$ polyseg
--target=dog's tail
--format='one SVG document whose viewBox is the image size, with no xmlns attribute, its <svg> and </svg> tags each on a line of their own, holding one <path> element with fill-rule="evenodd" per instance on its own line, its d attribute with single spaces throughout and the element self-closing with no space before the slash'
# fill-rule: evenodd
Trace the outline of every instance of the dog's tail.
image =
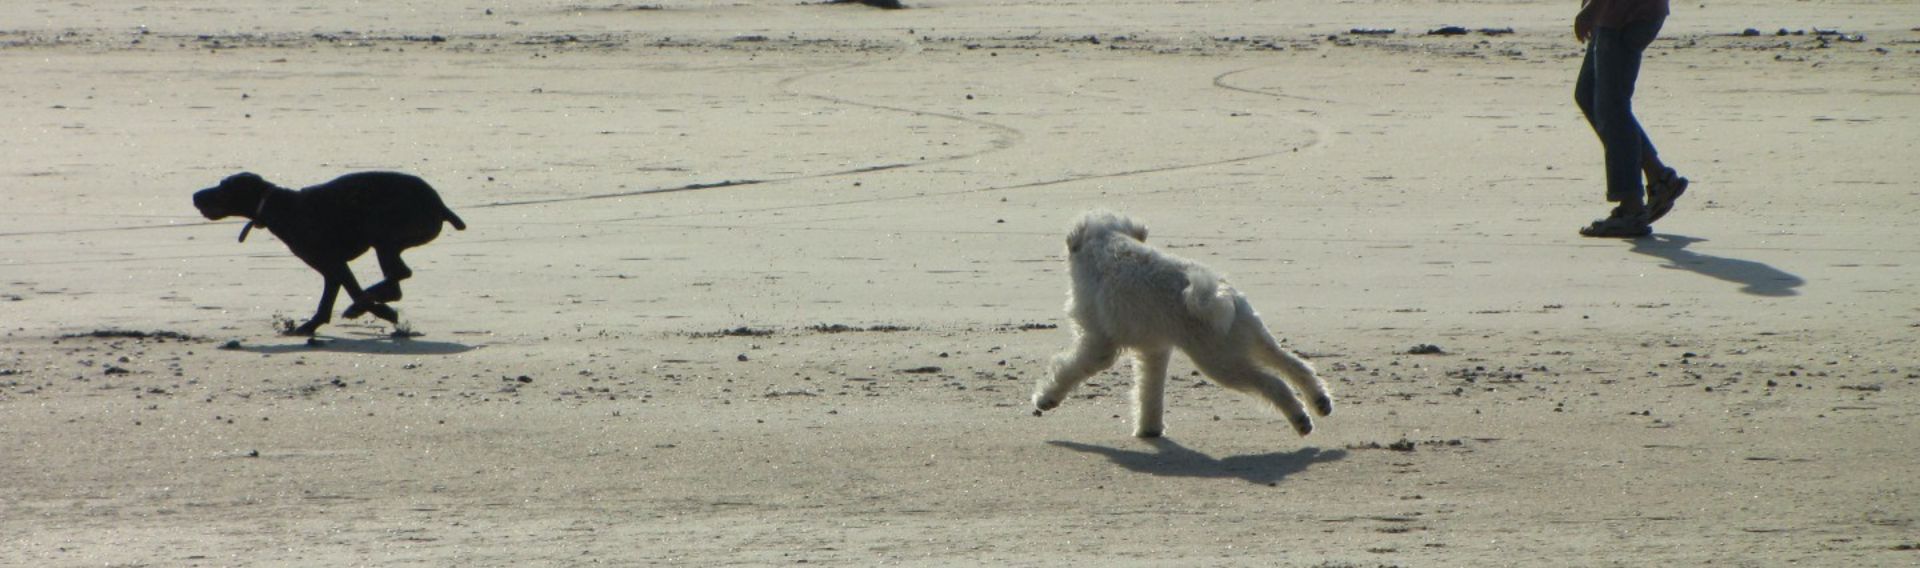
<svg viewBox="0 0 1920 568">
<path fill-rule="evenodd" d="M 442 214 L 446 222 L 450 223 L 456 230 L 466 230 L 467 227 L 464 221 L 442 203 L 441 208 Z"/>
<path fill-rule="evenodd" d="M 1231 286 L 1220 280 L 1218 276 L 1204 269 L 1194 269 L 1188 271 L 1189 284 L 1183 292 L 1185 304 L 1190 314 L 1197 318 L 1218 335 L 1226 335 L 1233 326 L 1237 310 L 1237 294 Z"/>
</svg>

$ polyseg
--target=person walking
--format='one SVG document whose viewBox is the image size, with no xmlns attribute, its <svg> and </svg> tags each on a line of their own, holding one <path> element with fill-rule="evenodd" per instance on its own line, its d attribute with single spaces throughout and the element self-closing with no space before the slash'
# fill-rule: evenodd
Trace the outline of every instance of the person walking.
<svg viewBox="0 0 1920 568">
<path fill-rule="evenodd" d="M 1609 216 L 1580 229 L 1580 234 L 1591 237 L 1633 238 L 1651 234 L 1651 225 L 1671 211 L 1675 202 L 1686 190 L 1689 181 L 1661 161 L 1654 146 L 1632 112 L 1632 97 L 1644 52 L 1657 35 L 1669 13 L 1669 0 L 1584 0 L 1574 23 L 1575 38 L 1587 45 L 1575 88 L 1575 100 L 1604 147 L 1608 202 L 1618 203 Z"/>
</svg>

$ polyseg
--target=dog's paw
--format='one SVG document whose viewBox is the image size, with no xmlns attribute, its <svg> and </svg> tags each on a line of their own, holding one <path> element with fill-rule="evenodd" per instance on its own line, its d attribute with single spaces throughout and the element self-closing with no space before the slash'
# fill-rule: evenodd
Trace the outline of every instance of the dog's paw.
<svg viewBox="0 0 1920 568">
<path fill-rule="evenodd" d="M 1290 422 L 1298 434 L 1303 437 L 1308 436 L 1314 429 L 1313 420 L 1304 414 L 1297 416 L 1288 416 Z"/>
<path fill-rule="evenodd" d="M 386 321 L 390 323 L 398 323 L 399 319 L 397 310 L 385 304 L 373 304 L 367 310 L 378 318 Z"/>
<path fill-rule="evenodd" d="M 369 313 L 380 319 L 393 323 L 398 323 L 398 314 L 395 309 L 383 303 L 355 303 L 342 312 L 342 319 L 353 319 Z"/>
<path fill-rule="evenodd" d="M 1058 407 L 1060 403 L 1059 400 L 1048 398 L 1042 395 L 1035 395 L 1033 399 L 1033 404 L 1037 411 L 1043 411 L 1052 410 Z"/>
<path fill-rule="evenodd" d="M 365 289 L 365 293 L 368 298 L 374 302 L 383 303 L 397 302 L 402 299 L 402 294 L 401 290 L 397 284 L 393 284 L 392 281 L 383 281 Z"/>
<path fill-rule="evenodd" d="M 1148 439 L 1153 438 L 1160 438 L 1163 434 L 1163 430 L 1158 428 L 1151 429 L 1136 429 L 1133 435 L 1138 438 Z"/>
<path fill-rule="evenodd" d="M 1314 408 L 1317 414 L 1324 417 L 1330 415 L 1333 411 L 1333 402 L 1329 396 L 1323 394 L 1316 397 L 1313 402 Z"/>
<path fill-rule="evenodd" d="M 305 323 L 297 327 L 289 329 L 283 330 L 282 334 L 288 336 L 298 336 L 311 337 L 315 335 L 319 327 L 325 323 L 318 320 L 310 320 Z"/>
</svg>

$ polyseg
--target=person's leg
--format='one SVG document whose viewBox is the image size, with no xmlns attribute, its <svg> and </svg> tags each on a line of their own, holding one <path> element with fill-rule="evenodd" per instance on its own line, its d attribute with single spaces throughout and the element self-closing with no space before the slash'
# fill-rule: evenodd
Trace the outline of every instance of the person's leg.
<svg viewBox="0 0 1920 568">
<path fill-rule="evenodd" d="M 1644 51 L 1649 46 L 1663 26 L 1664 20 L 1642 22 L 1630 25 L 1622 30 L 1624 44 L 1636 46 L 1634 58 L 1634 78 L 1629 81 L 1637 83 L 1637 74 L 1639 63 L 1644 57 Z M 1637 118 L 1633 118 L 1636 131 L 1640 132 L 1642 158 L 1640 162 L 1640 167 L 1645 179 L 1650 183 L 1664 181 L 1669 174 L 1667 165 L 1661 160 L 1655 147 L 1643 128 L 1638 125 Z M 1632 86 L 1629 86 L 1628 97 L 1632 95 Z"/>
<path fill-rule="evenodd" d="M 1605 147 L 1605 131 L 1594 115 L 1594 47 L 1598 42 L 1589 41 L 1580 64 L 1580 72 L 1574 81 L 1572 92 L 1572 103 L 1580 108 L 1580 113 Z M 1642 134 L 1644 152 L 1641 166 L 1647 180 L 1647 188 L 1653 188 L 1653 184 L 1667 175 L 1667 167 L 1651 149 L 1651 142 Z"/>
<path fill-rule="evenodd" d="M 1671 211 L 1677 199 L 1684 194 L 1689 184 L 1687 180 L 1663 162 L 1649 136 L 1633 115 L 1630 102 L 1637 79 L 1638 68 L 1646 50 L 1662 28 L 1663 20 L 1632 23 L 1622 28 L 1618 37 L 1620 47 L 1631 51 L 1632 72 L 1620 85 L 1624 87 L 1622 94 L 1628 102 L 1622 105 L 1624 122 L 1632 124 L 1630 130 L 1638 134 L 1641 158 L 1637 161 L 1641 176 L 1645 181 L 1643 188 L 1648 222 L 1657 221 Z M 1633 179 L 1633 175 L 1627 172 L 1625 165 L 1614 162 L 1615 158 L 1610 157 L 1608 165 L 1610 194 L 1616 190 L 1612 185 L 1620 182 L 1612 178 Z"/>
<path fill-rule="evenodd" d="M 1635 23 L 1619 28 L 1600 28 L 1595 30 L 1590 51 L 1592 63 L 1592 94 L 1590 115 L 1605 148 L 1608 200 L 1620 203 L 1623 210 L 1631 211 L 1642 208 L 1644 189 L 1642 182 L 1643 159 L 1654 154 L 1652 145 L 1632 112 L 1631 102 L 1643 53 L 1659 30 L 1661 21 Z"/>
<path fill-rule="evenodd" d="M 1601 133 L 1601 125 L 1595 121 L 1593 109 L 1594 74 L 1594 43 L 1589 40 L 1584 51 L 1584 57 L 1576 81 L 1574 92 L 1574 97 L 1576 104 L 1591 127 L 1597 135 Z"/>
<path fill-rule="evenodd" d="M 1643 141 L 1642 150 L 1641 171 L 1647 182 L 1651 183 L 1663 179 L 1669 166 L 1662 162 L 1650 140 L 1646 136 L 1643 129 L 1642 134 Z"/>
</svg>

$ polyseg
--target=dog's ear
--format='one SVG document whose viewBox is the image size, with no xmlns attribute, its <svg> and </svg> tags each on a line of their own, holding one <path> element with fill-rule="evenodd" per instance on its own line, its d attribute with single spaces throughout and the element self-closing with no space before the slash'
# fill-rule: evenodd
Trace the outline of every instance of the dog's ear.
<svg viewBox="0 0 1920 568">
<path fill-rule="evenodd" d="M 1083 216 L 1072 228 L 1066 238 L 1066 242 L 1069 253 L 1078 252 L 1087 237 L 1088 227 L 1087 218 Z"/>
<path fill-rule="evenodd" d="M 1143 225 L 1130 219 L 1126 219 L 1126 233 L 1142 243 L 1146 242 L 1148 234 L 1147 228 Z"/>
</svg>

